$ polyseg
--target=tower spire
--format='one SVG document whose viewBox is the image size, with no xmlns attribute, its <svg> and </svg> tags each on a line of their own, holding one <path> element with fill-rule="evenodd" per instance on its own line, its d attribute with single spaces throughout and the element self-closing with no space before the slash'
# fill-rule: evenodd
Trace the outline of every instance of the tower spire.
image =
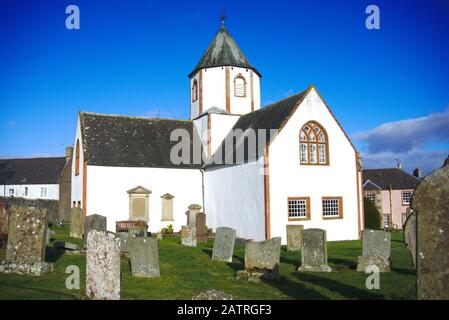
<svg viewBox="0 0 449 320">
<path fill-rule="evenodd" d="M 219 17 L 219 18 L 221 22 L 221 28 L 224 28 L 225 26 L 225 21 L 227 18 L 226 11 L 227 10 L 223 9 Z"/>
</svg>

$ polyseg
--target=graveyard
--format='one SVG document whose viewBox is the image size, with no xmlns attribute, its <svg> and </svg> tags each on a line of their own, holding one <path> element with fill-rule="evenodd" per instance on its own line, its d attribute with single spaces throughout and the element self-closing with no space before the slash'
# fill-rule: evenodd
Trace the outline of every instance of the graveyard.
<svg viewBox="0 0 449 320">
<path fill-rule="evenodd" d="M 213 238 L 193 246 L 181 245 L 181 237 L 167 235 L 157 241 L 155 235 L 151 240 L 158 243 L 159 276 L 147 278 L 132 276 L 129 256 L 120 255 L 121 284 L 120 299 L 125 300 L 150 299 L 189 299 L 209 289 L 215 289 L 232 296 L 233 300 L 246 299 L 416 299 L 416 276 L 410 252 L 405 245 L 402 232 L 391 232 L 391 272 L 380 273 L 380 289 L 372 290 L 367 289 L 365 283 L 368 274 L 357 272 L 358 257 L 362 254 L 362 240 L 351 241 L 327 242 L 328 265 L 333 272 L 302 272 L 296 271 L 301 264 L 301 251 L 288 252 L 286 246 L 281 246 L 280 253 L 279 275 L 277 279 L 263 280 L 253 282 L 235 278 L 236 274 L 245 268 L 245 244 L 236 242 L 231 261 L 212 260 L 214 244 Z M 86 252 L 73 253 L 59 249 L 57 243 L 66 242 L 82 246 L 83 240 L 70 237 L 69 225 L 50 227 L 54 231 L 53 240 L 46 246 L 45 261 L 54 264 L 54 270 L 39 276 L 0 273 L 0 299 L 89 299 L 86 295 Z M 80 268 L 80 289 L 66 289 L 66 280 L 68 276 L 65 269 L 72 264 Z M 6 250 L 0 249 L 0 262 L 5 258 Z"/>
</svg>

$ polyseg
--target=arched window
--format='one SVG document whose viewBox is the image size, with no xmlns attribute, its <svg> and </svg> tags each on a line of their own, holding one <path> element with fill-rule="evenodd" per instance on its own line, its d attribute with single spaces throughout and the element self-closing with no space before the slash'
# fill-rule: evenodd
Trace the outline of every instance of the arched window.
<svg viewBox="0 0 449 320">
<path fill-rule="evenodd" d="M 312 121 L 305 124 L 301 129 L 299 138 L 300 142 L 300 163 L 310 165 L 329 165 L 328 139 L 327 134 L 323 127 L 316 122 Z"/>
<path fill-rule="evenodd" d="M 75 152 L 75 176 L 79 175 L 80 161 L 80 155 L 79 140 L 76 141 Z"/>
<path fill-rule="evenodd" d="M 192 102 L 194 102 L 198 100 L 198 83 L 197 79 L 195 79 L 193 80 L 192 89 Z"/>
<path fill-rule="evenodd" d="M 234 95 L 237 97 L 246 97 L 246 81 L 242 74 L 238 74 L 234 79 Z"/>
</svg>

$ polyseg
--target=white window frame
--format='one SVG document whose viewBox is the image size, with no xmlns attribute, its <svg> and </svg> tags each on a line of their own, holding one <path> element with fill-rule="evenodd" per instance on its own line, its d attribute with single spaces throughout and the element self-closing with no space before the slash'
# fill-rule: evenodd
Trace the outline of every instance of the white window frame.
<svg viewBox="0 0 449 320">
<path fill-rule="evenodd" d="M 401 193 L 401 197 L 402 205 L 410 205 L 411 199 L 413 195 L 413 191 L 402 191 Z M 403 196 L 406 194 L 408 194 L 407 196 Z"/>
<path fill-rule="evenodd" d="M 367 198 L 374 204 L 375 204 L 376 198 L 376 194 L 371 192 L 370 193 L 366 193 L 365 196 Z"/>
<path fill-rule="evenodd" d="M 323 197 L 322 200 L 322 215 L 323 219 L 339 219 L 343 218 L 343 198 L 341 197 Z"/>
<path fill-rule="evenodd" d="M 290 221 L 301 220 L 310 220 L 310 197 L 289 197 L 288 200 L 288 220 Z"/>
<path fill-rule="evenodd" d="M 40 198 L 44 198 L 43 199 L 48 197 L 48 191 L 47 187 L 41 187 L 40 192 L 40 196 L 41 194 Z"/>
</svg>

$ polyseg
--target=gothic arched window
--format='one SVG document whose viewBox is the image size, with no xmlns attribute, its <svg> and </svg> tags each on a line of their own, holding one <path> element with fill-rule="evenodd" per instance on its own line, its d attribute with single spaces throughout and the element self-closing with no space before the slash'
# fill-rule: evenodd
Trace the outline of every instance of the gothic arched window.
<svg viewBox="0 0 449 320">
<path fill-rule="evenodd" d="M 194 102 L 198 100 L 198 83 L 197 79 L 195 79 L 193 80 L 192 89 L 192 102 Z"/>
<path fill-rule="evenodd" d="M 300 142 L 300 163 L 310 165 L 329 165 L 328 139 L 327 134 L 323 127 L 316 122 L 310 121 L 304 125 L 301 129 L 299 138 Z"/>
<path fill-rule="evenodd" d="M 80 153 L 79 140 L 76 141 L 75 152 L 75 176 L 79 175 L 80 161 Z"/>
<path fill-rule="evenodd" d="M 234 79 L 234 95 L 237 97 L 246 97 L 246 81 L 242 74 L 238 74 Z"/>
</svg>

